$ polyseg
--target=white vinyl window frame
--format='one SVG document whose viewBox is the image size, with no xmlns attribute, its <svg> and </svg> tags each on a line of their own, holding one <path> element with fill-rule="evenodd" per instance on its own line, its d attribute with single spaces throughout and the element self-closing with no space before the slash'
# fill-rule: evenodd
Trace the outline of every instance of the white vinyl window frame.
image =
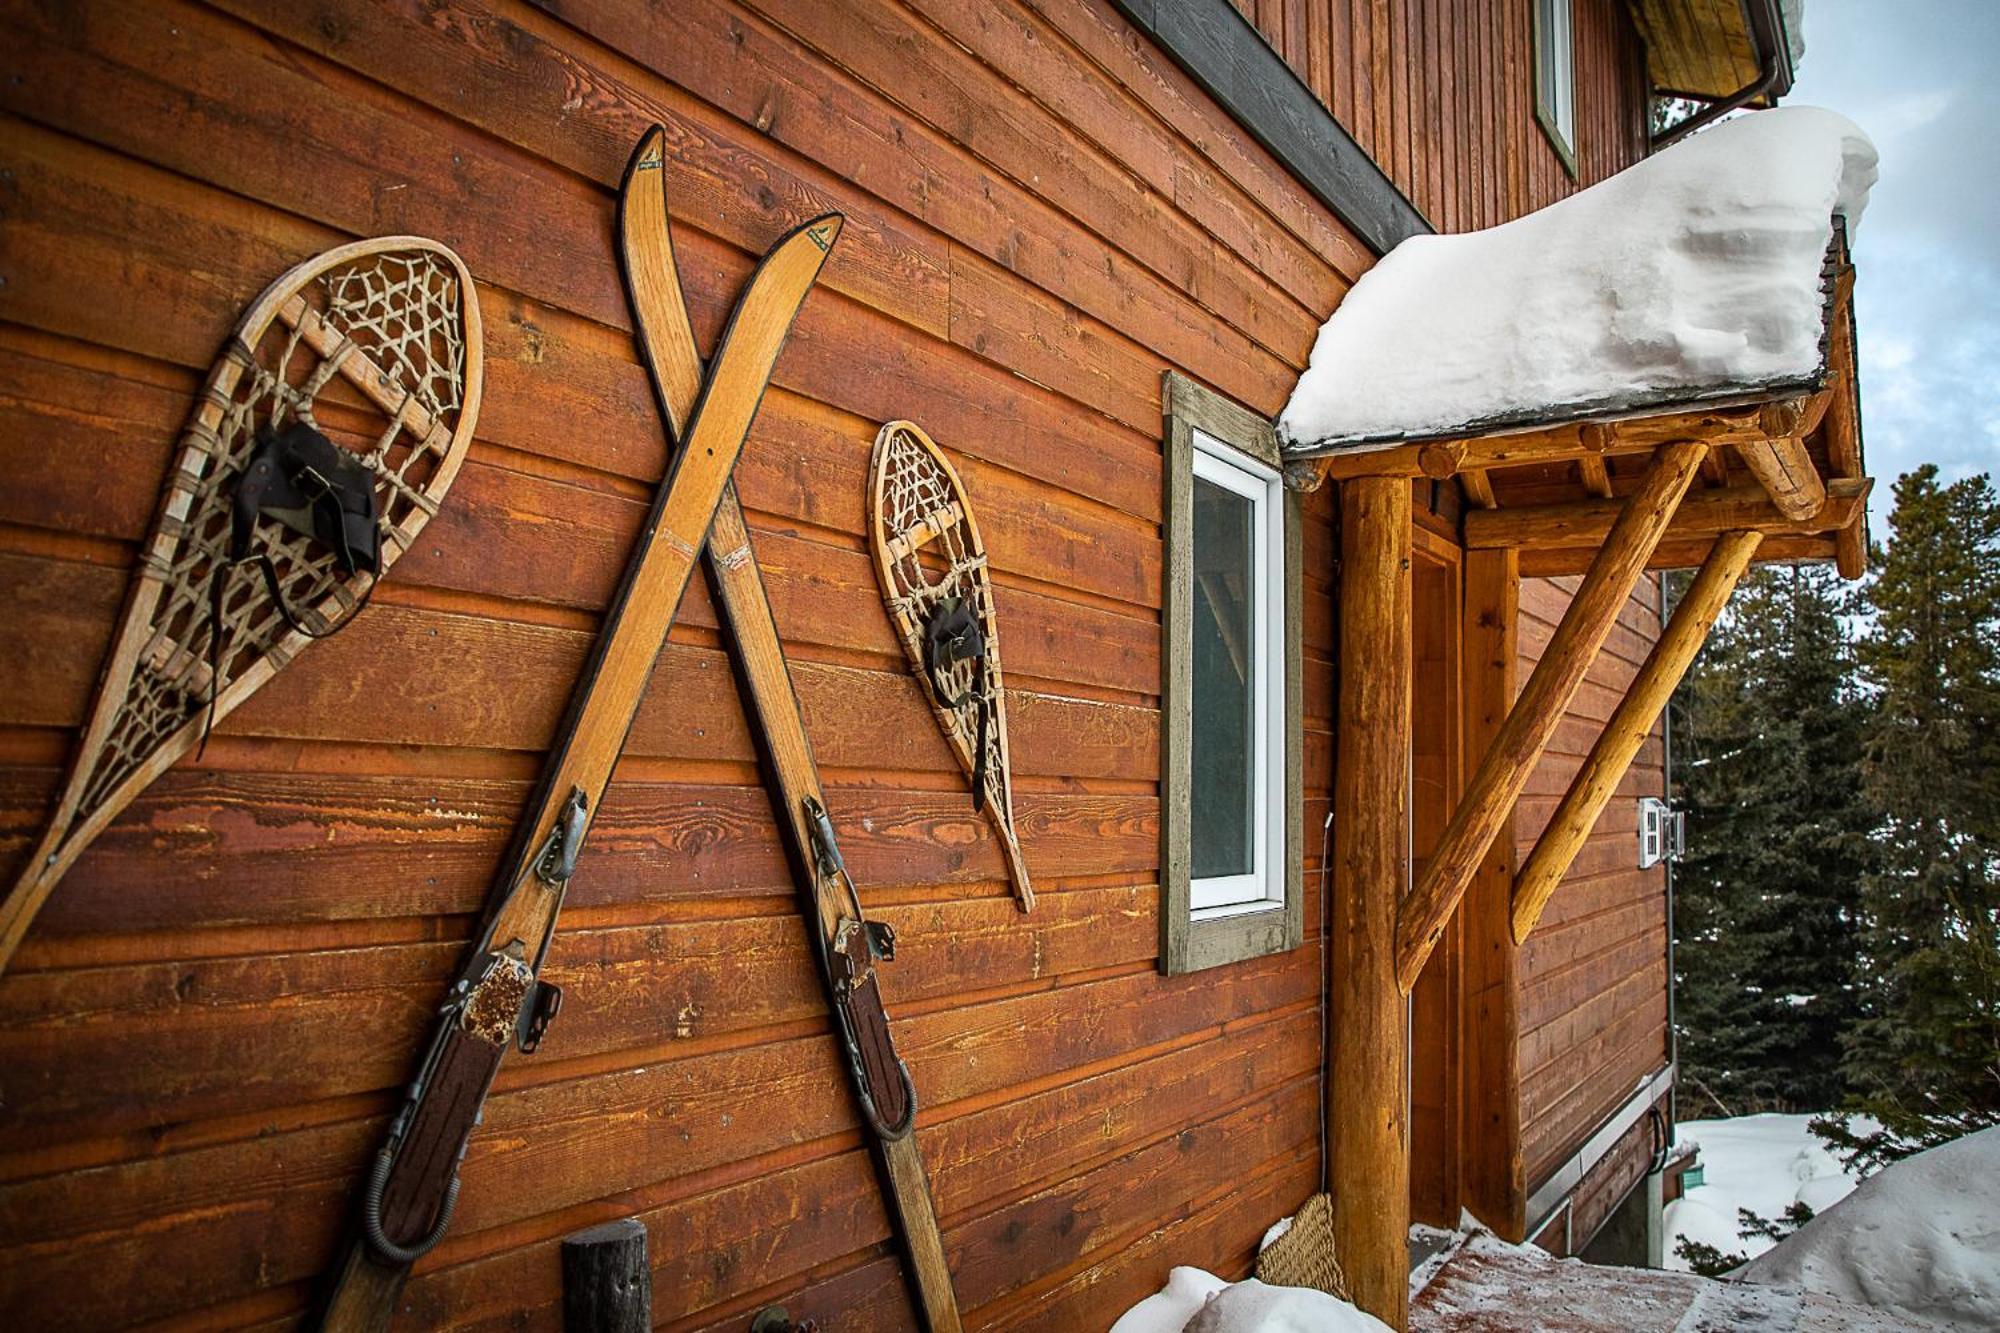
<svg viewBox="0 0 2000 1333">
<path fill-rule="evenodd" d="M 1285 896 L 1282 878 L 1274 873 L 1282 860 L 1285 841 L 1284 794 L 1286 783 L 1283 729 L 1285 688 L 1285 501 L 1282 474 L 1199 428 L 1193 433 L 1192 475 L 1248 501 L 1251 515 L 1251 574 L 1246 601 L 1251 615 L 1249 680 L 1252 704 L 1250 769 L 1251 867 L 1249 873 L 1189 879 L 1189 907 L 1194 921 L 1242 912 L 1283 908 Z M 1188 702 L 1198 711 L 1204 702 L 1198 695 Z"/>
<path fill-rule="evenodd" d="M 1576 175 L 1577 124 L 1573 0 L 1534 0 L 1534 65 L 1536 118 L 1572 177 Z"/>
<path fill-rule="evenodd" d="M 1164 479 L 1160 827 L 1160 970 L 1180 974 L 1296 949 L 1303 941 L 1302 553 L 1299 497 L 1284 486 L 1282 457 L 1270 422 L 1176 371 L 1163 376 L 1165 475 Z M 1255 546 L 1263 550 L 1256 639 L 1262 654 L 1254 670 L 1263 709 L 1254 725 L 1264 748 L 1254 770 L 1261 778 L 1255 839 L 1263 849 L 1249 876 L 1227 876 L 1201 886 L 1199 906 L 1192 870 L 1193 626 L 1195 575 L 1193 543 L 1195 480 L 1198 475 L 1236 493 L 1262 496 Z"/>
</svg>

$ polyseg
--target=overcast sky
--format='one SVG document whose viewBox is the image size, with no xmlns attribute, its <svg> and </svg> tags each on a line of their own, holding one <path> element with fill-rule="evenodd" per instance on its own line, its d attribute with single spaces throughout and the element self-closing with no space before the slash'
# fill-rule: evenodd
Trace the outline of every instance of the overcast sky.
<svg viewBox="0 0 2000 1333">
<path fill-rule="evenodd" d="M 1864 440 L 1869 473 L 1879 480 L 1871 505 L 1873 535 L 1884 538 L 1894 478 L 1925 461 L 1937 462 L 1947 478 L 2000 470 L 2000 76 L 2000 4 L 1993 0 L 1805 0 L 1805 55 L 1787 105 L 1818 105 L 1841 111 L 1868 132 L 1881 152 L 1881 173 L 1855 240 Z"/>
</svg>

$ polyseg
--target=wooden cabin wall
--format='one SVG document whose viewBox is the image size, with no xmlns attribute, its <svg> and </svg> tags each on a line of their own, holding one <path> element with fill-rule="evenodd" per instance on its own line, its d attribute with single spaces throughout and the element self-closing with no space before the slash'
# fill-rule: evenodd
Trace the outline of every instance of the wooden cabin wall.
<svg viewBox="0 0 2000 1333">
<path fill-rule="evenodd" d="M 1523 1149 L 1527 1186 L 1532 1191 L 1668 1060 L 1665 868 L 1637 869 L 1638 798 L 1664 794 L 1664 738 L 1656 725 L 1520 954 L 1518 975 Z M 1515 810 L 1514 833 L 1522 862 L 1661 631 L 1658 578 L 1648 576 L 1627 604 Z M 1580 579 L 1523 579 L 1520 597 L 1520 679 L 1527 679 Z"/>
<path fill-rule="evenodd" d="M 533 7 L 513 0 L 83 1 L 0 7 L 0 608 L 0 826 L 12 874 L 49 808 L 191 396 L 239 310 L 293 261 L 356 235 L 417 231 L 455 246 L 479 281 L 489 363 L 477 442 L 444 511 L 352 628 L 307 653 L 125 813 L 68 875 L 0 985 L 0 1303 L 18 1326 L 290 1327 L 328 1260 L 663 468 L 663 447 L 609 244 L 615 182 L 645 126 L 667 124 L 676 239 L 699 336 L 710 347 L 756 254 L 792 224 L 830 207 L 850 221 L 788 347 L 737 475 L 851 868 L 902 946 L 884 985 L 924 1108 L 919 1127 L 962 1304 L 980 1329 L 1100 1328 L 1182 1262 L 1242 1275 L 1259 1233 L 1320 1183 L 1319 837 L 1309 837 L 1305 948 L 1176 980 L 1157 972 L 1161 373 L 1173 366 L 1266 414 L 1284 401 L 1323 317 L 1368 261 L 1364 248 L 1158 53 L 1143 51 L 1105 0 L 688 0 Z M 467 1157 L 457 1224 L 411 1282 L 402 1327 L 555 1328 L 559 1236 L 625 1214 L 649 1227 L 658 1318 L 673 1329 L 734 1329 L 773 1295 L 829 1327 L 901 1330 L 912 1321 L 708 596 L 695 581 L 582 860 L 548 970 L 569 999 L 538 1054 L 509 1060 Z M 1041 892 L 1025 918 L 883 616 L 864 541 L 864 464 L 881 421 L 917 418 L 958 459 L 995 561 L 1024 848 Z M 1321 828 L 1330 778 L 1332 487 L 1306 502 L 1306 829 Z"/>
<path fill-rule="evenodd" d="M 1247 18 L 1439 232 L 1458 232 L 1491 226 L 1554 202 L 1577 188 L 1603 179 L 1644 156 L 1649 92 L 1641 42 L 1623 0 L 1573 0 L 1578 138 L 1574 179 L 1534 117 L 1532 0 L 1464 4 L 1461 0 L 1232 0 Z"/>
</svg>

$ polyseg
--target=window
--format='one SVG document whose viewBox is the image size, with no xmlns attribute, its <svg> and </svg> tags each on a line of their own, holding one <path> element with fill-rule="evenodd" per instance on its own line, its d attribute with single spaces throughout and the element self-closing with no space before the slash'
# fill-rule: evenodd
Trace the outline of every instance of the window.
<svg viewBox="0 0 2000 1333">
<path fill-rule="evenodd" d="M 1295 502 L 1284 487 L 1275 438 L 1267 422 L 1179 375 L 1168 374 L 1162 796 L 1163 968 L 1180 973 L 1293 947 L 1301 940 L 1298 646 L 1298 526 Z"/>
<path fill-rule="evenodd" d="M 1572 177 L 1576 174 L 1575 153 L 1576 138 L 1575 71 L 1572 13 L 1572 0 L 1534 0 L 1536 116 Z"/>
</svg>

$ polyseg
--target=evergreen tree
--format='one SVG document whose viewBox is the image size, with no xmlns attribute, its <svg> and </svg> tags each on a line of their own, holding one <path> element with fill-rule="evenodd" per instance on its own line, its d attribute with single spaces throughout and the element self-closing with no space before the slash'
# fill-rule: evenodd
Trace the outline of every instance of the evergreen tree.
<svg viewBox="0 0 2000 1333">
<path fill-rule="evenodd" d="M 1935 466 L 1924 466 L 1897 481 L 1891 543 L 1875 557 L 1880 572 L 1869 589 L 1874 624 L 1860 645 L 1860 663 L 1876 699 L 1864 759 L 1869 793 L 1883 811 L 1880 863 L 1864 881 L 1863 1016 L 1847 1040 L 1845 1064 L 1863 1109 L 1882 1122 L 1896 1143 L 1872 1145 L 1876 1157 L 1930 1145 L 2000 1120 L 2000 501 L 1985 475 L 1941 486 Z"/>
<path fill-rule="evenodd" d="M 1857 1013 L 1854 970 L 1859 886 L 1871 854 L 1870 831 L 1876 822 L 1859 781 L 1864 713 L 1854 687 L 1853 659 L 1838 576 L 1825 567 L 1765 567 L 1748 575 L 1675 700 L 1674 777 L 1689 823 L 1689 858 L 1676 869 L 1676 979 L 1680 1057 L 1691 1092 L 1706 1092 L 1723 1115 L 1762 1110 L 1817 1110 L 1837 1105 L 1847 1089 L 1835 1052 Z"/>
</svg>

